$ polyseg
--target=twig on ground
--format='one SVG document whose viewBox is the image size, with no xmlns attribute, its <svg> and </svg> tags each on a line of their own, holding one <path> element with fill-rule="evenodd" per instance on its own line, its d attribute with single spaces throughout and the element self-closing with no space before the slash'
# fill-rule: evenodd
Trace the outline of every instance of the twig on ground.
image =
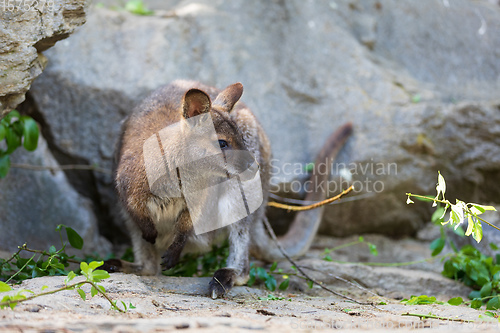
<svg viewBox="0 0 500 333">
<path fill-rule="evenodd" d="M 323 289 L 335 295 L 361 305 L 370 305 L 374 307 L 379 310 L 382 310 L 370 303 L 366 303 L 360 302 L 354 299 L 336 292 L 325 286 L 309 276 L 300 266 L 296 264 L 294 260 L 288 255 L 279 242 L 269 222 L 264 215 L 263 221 L 269 233 L 283 255 L 291 264 L 295 266 L 300 273 L 309 280 Z"/>
<path fill-rule="evenodd" d="M 289 211 L 304 211 L 314 209 L 333 202 L 338 200 L 343 196 L 347 194 L 355 188 L 351 185 L 348 189 L 345 190 L 341 193 L 336 196 L 310 205 L 304 206 L 293 206 L 285 204 L 274 202 L 268 202 L 268 206 L 274 207 L 276 208 L 285 209 Z"/>
</svg>

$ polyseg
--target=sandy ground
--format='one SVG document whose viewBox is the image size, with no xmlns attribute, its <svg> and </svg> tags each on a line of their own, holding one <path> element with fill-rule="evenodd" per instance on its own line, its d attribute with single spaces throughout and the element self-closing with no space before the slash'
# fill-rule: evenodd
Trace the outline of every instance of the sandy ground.
<svg viewBox="0 0 500 333">
<path fill-rule="evenodd" d="M 111 278 L 102 282 L 111 299 L 133 304 L 136 308 L 124 314 L 110 309 L 109 303 L 100 295 L 83 301 L 73 289 L 42 297 L 20 304 L 13 310 L 8 309 L 0 310 L 0 332 L 159 332 L 175 330 L 209 332 L 246 332 L 255 331 L 284 332 L 320 330 L 379 331 L 396 330 L 400 331 L 429 330 L 498 332 L 500 328 L 499 320 L 487 321 L 484 311 L 477 311 L 466 306 L 430 305 L 407 306 L 400 303 L 399 299 L 416 294 L 426 294 L 435 296 L 444 301 L 452 297 L 460 296 L 466 299 L 469 289 L 460 284 L 444 278 L 434 270 L 438 267 L 434 262 L 415 269 L 410 268 L 378 267 L 332 263 L 321 260 L 319 248 L 322 240 L 318 240 L 319 247 L 299 261 L 299 265 L 306 267 L 313 277 L 323 282 L 337 292 L 361 302 L 368 302 L 375 305 L 358 304 L 329 293 L 316 286 L 310 290 L 300 279 L 294 279 L 287 291 L 271 293 L 283 300 L 259 300 L 270 293 L 263 285 L 236 287 L 223 299 L 212 300 L 206 296 L 209 278 L 141 277 L 123 274 L 112 274 Z M 407 251 L 419 256 L 427 250 L 411 240 L 395 242 L 384 240 L 385 244 L 380 244 L 381 255 L 377 260 L 384 260 L 385 247 L 388 254 L 396 249 L 401 256 Z M 26 281 L 15 289 L 26 288 L 38 293 L 44 285 L 50 290 L 63 286 L 64 277 L 45 277 Z M 424 319 L 406 314 L 434 315 L 448 318 L 448 320 Z M 364 289 L 340 281 L 337 276 L 363 285 Z M 287 271 L 289 264 L 281 262 L 280 267 Z M 377 305 L 382 301 L 388 304 Z M 354 256 L 352 249 L 348 254 Z"/>
</svg>

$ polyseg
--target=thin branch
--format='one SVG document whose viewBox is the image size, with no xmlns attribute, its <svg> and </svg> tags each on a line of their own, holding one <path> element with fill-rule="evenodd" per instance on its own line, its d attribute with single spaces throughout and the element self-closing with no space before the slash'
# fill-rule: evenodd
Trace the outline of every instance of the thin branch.
<svg viewBox="0 0 500 333">
<path fill-rule="evenodd" d="M 276 202 L 268 202 L 268 206 L 274 207 L 276 208 L 285 209 L 289 211 L 302 211 L 311 210 L 322 206 L 338 200 L 343 196 L 347 194 L 355 188 L 351 185 L 348 189 L 345 190 L 341 193 L 336 196 L 310 205 L 304 206 L 293 206 L 285 204 L 278 203 Z"/>
<path fill-rule="evenodd" d="M 25 243 L 22 247 L 20 247 L 21 249 L 27 251 L 27 252 L 38 253 L 47 256 L 51 256 L 51 254 L 50 254 L 45 251 L 38 250 L 34 250 L 29 248 L 28 249 Z M 79 264 L 81 261 L 76 260 L 69 258 L 65 259 L 69 262 L 75 263 Z M 57 254 L 53 254 L 56 256 L 60 259 L 62 258 Z"/>
<path fill-rule="evenodd" d="M 32 261 L 36 254 L 32 254 L 34 255 L 28 260 L 26 262 L 17 272 L 9 277 L 6 281 L 6 283 L 13 279 L 15 277 L 22 272 L 27 265 Z"/>
<path fill-rule="evenodd" d="M 295 266 L 300 273 L 309 280 L 323 289 L 335 295 L 353 302 L 362 305 L 371 305 L 380 310 L 380 309 L 376 307 L 370 303 L 363 303 L 356 300 L 347 296 L 341 294 L 334 291 L 313 279 L 308 274 L 304 272 L 300 266 L 296 264 L 294 260 L 288 255 L 279 242 L 269 222 L 264 215 L 263 221 L 267 229 L 273 240 L 283 255 L 291 264 Z"/>
<path fill-rule="evenodd" d="M 108 169 L 102 168 L 92 165 L 71 165 L 49 166 L 34 165 L 24 164 L 15 164 L 11 164 L 11 168 L 16 168 L 32 170 L 39 171 L 44 171 L 49 170 L 49 171 L 72 170 L 87 170 L 94 171 L 110 175 L 112 175 L 112 171 Z"/>
<path fill-rule="evenodd" d="M 354 283 L 341 277 L 333 275 L 334 274 L 324 272 L 320 270 L 310 267 L 304 266 L 300 266 L 305 269 L 311 270 L 325 274 L 334 278 L 347 284 L 349 284 L 359 289 L 378 297 L 384 298 L 383 296 L 379 295 L 372 291 L 356 283 Z"/>
<path fill-rule="evenodd" d="M 69 285 L 53 290 L 45 292 L 28 297 L 22 299 L 14 300 L 8 300 L 4 302 L 0 302 L 0 307 L 6 306 L 10 306 L 12 304 L 16 304 L 34 299 L 38 297 L 53 294 L 61 291 L 74 289 L 74 288 L 83 286 L 85 284 L 89 284 L 93 287 L 102 295 L 103 295 L 113 308 L 123 313 L 127 312 L 121 309 L 117 306 L 114 303 L 105 292 L 102 291 L 94 282 L 88 281 L 82 281 L 80 282 Z"/>
<path fill-rule="evenodd" d="M 9 259 L 4 262 L 3 264 L 6 264 L 13 260 L 22 250 L 22 249 L 23 248 L 18 246 L 18 251 L 12 255 Z M 23 247 L 27 245 L 25 244 L 27 243 L 23 244 Z"/>
<path fill-rule="evenodd" d="M 450 321 L 463 322 L 468 323 L 472 323 L 476 321 L 474 320 L 466 320 L 458 318 L 443 317 L 430 314 L 423 314 L 407 313 L 403 313 L 402 316 L 413 316 L 420 317 L 420 319 L 425 318 L 432 319 L 436 319 Z"/>
<path fill-rule="evenodd" d="M 476 215 L 477 216 L 473 216 L 476 218 L 480 220 L 490 226 L 500 231 L 500 228 L 494 225 L 487 221 Z"/>
<path fill-rule="evenodd" d="M 291 204 L 304 206 L 305 205 L 315 204 L 316 202 L 315 201 L 311 201 L 298 199 L 288 198 L 278 195 L 275 193 L 270 192 L 269 197 L 275 200 L 286 203 Z M 332 202 L 328 205 L 338 204 L 341 204 L 347 202 L 360 200 L 375 196 L 377 194 L 373 193 L 363 193 L 365 194 L 352 195 L 346 198 L 343 198 L 341 202 Z"/>
</svg>

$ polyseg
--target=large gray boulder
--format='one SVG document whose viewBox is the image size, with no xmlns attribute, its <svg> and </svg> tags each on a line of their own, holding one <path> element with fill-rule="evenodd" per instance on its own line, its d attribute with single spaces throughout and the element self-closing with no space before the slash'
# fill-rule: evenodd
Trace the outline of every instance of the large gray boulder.
<svg viewBox="0 0 500 333">
<path fill-rule="evenodd" d="M 59 233 L 55 231 L 57 225 L 62 224 L 71 227 L 79 233 L 84 240 L 84 247 L 81 252 L 68 246 L 68 253 L 77 254 L 91 253 L 96 252 L 102 255 L 109 253 L 111 249 L 109 242 L 100 236 L 92 202 L 75 191 L 68 181 L 63 171 L 48 170 L 53 167 L 57 169 L 59 165 L 48 148 L 44 139 L 40 138 L 38 148 L 33 152 L 28 152 L 23 149 L 19 149 L 12 154 L 11 159 L 14 166 L 6 177 L 0 181 L 0 242 L 0 251 L 15 253 L 18 247 L 26 243 L 30 249 L 47 250 L 53 244 L 58 250 L 62 247 Z M 47 170 L 39 170 L 25 169 L 31 165 L 48 168 Z M 63 231 L 63 239 L 67 238 Z"/>
<path fill-rule="evenodd" d="M 354 134 L 339 156 L 332 187 L 341 188 L 355 182 L 358 199 L 328 207 L 320 232 L 341 236 L 365 232 L 379 232 L 397 236 L 413 234 L 430 218 L 430 205 L 421 203 L 411 206 L 405 204 L 405 192 L 433 194 L 438 170 L 446 177 L 451 199 L 455 194 L 463 200 L 498 202 L 500 103 L 500 63 L 497 58 L 500 45 L 500 7 L 487 1 L 453 1 L 429 0 L 415 2 L 391 0 L 372 2 L 350 1 L 206 1 L 146 2 L 158 12 L 152 17 L 139 17 L 123 11 L 95 8 L 90 11 L 87 24 L 70 38 L 45 53 L 50 60 L 46 70 L 33 85 L 31 92 L 36 106 L 51 132 L 52 144 L 65 154 L 109 169 L 121 121 L 148 92 L 177 78 L 195 79 L 221 88 L 240 80 L 246 89 L 242 99 L 254 112 L 269 135 L 274 155 L 272 180 L 281 196 L 300 196 L 301 187 L 293 187 L 291 182 L 305 180 L 304 164 L 312 161 L 327 136 L 347 120 L 354 123 Z M 113 205 L 111 176 L 97 173 L 100 202 L 105 206 Z"/>
<path fill-rule="evenodd" d="M 53 0 L 49 1 L 3 1 L 0 10 L 0 118 L 13 109 L 25 99 L 25 95 L 34 79 L 39 75 L 46 66 L 47 60 L 41 52 L 54 45 L 57 41 L 68 37 L 76 28 L 85 22 L 85 8 L 88 4 L 88 0 Z"/>
</svg>

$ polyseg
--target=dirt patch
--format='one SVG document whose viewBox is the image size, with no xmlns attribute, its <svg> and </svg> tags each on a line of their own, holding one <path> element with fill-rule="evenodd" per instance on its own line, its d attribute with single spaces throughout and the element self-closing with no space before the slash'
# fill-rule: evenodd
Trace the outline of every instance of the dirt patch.
<svg viewBox="0 0 500 333">
<path fill-rule="evenodd" d="M 112 299 L 134 304 L 135 308 L 124 314 L 111 310 L 108 302 L 100 295 L 84 302 L 75 291 L 66 291 L 38 298 L 19 305 L 13 310 L 0 310 L 0 331 L 17 332 L 158 332 L 182 329 L 187 331 L 200 330 L 204 332 L 241 331 L 289 332 L 294 331 L 309 331 L 315 329 L 339 329 L 381 331 L 392 329 L 407 331 L 417 329 L 480 331 L 498 332 L 500 323 L 483 321 L 479 316 L 484 313 L 465 306 L 431 305 L 407 306 L 400 303 L 399 298 L 423 294 L 433 295 L 445 301 L 452 297 L 460 296 L 465 299 L 470 291 L 467 287 L 443 277 L 430 268 L 433 264 L 429 264 L 428 270 L 390 267 L 372 267 L 350 264 L 342 264 L 323 261 L 319 248 L 313 250 L 304 258 L 297 262 L 312 275 L 337 292 L 363 302 L 368 302 L 374 305 L 357 304 L 331 294 L 316 286 L 311 289 L 300 279 L 293 279 L 288 291 L 271 293 L 281 300 L 259 300 L 270 293 L 261 285 L 236 287 L 223 299 L 212 300 L 207 295 L 209 278 L 143 277 L 123 274 L 112 274 L 111 278 L 102 283 Z M 45 277 L 26 281 L 15 288 L 24 288 L 39 293 L 43 285 L 52 290 L 63 285 L 64 277 Z M 404 256 L 404 247 L 414 252 L 416 256 L 421 256 L 420 250 L 425 252 L 427 245 L 417 246 L 418 242 L 384 240 L 382 248 L 391 249 Z M 433 315 L 448 318 L 451 320 L 423 319 L 405 314 Z M 363 289 L 344 282 L 337 277 L 361 284 Z M 287 270 L 289 265 L 282 262 L 279 267 Z M 387 250 L 382 250 L 379 259 L 383 260 Z M 330 240 L 328 246 L 335 246 L 334 240 Z M 366 249 L 360 248 L 359 252 L 366 254 Z M 318 239 L 317 244 L 322 245 L 323 239 Z M 375 237 L 372 241 L 383 242 Z M 350 256 L 356 251 L 352 249 Z"/>
</svg>

